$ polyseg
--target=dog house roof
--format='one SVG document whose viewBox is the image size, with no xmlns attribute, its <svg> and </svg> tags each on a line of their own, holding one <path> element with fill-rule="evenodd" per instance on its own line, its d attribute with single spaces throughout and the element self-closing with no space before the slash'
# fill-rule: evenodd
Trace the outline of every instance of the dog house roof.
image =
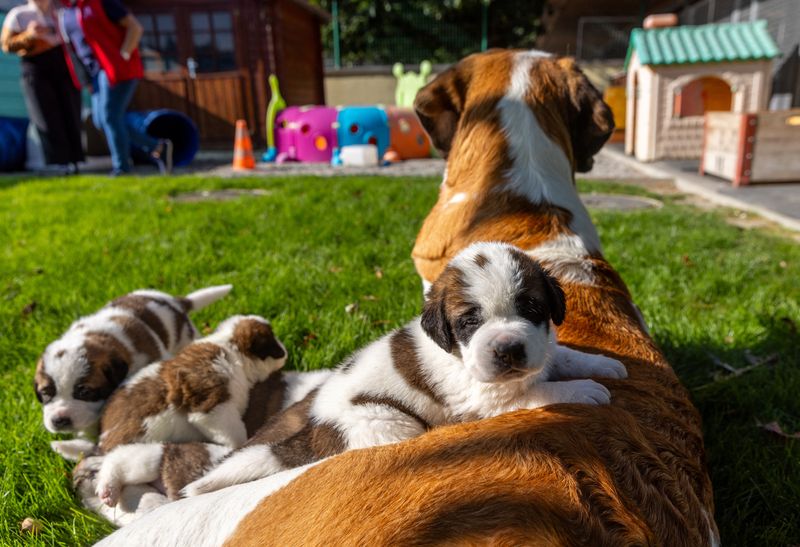
<svg viewBox="0 0 800 547">
<path fill-rule="evenodd" d="M 759 60 L 776 58 L 780 53 L 767 29 L 767 22 L 763 20 L 753 22 L 712 24 L 693 26 L 682 26 L 648 29 L 636 29 L 632 31 L 625 63 L 626 70 L 635 49 L 643 65 L 667 65 Z"/>
</svg>

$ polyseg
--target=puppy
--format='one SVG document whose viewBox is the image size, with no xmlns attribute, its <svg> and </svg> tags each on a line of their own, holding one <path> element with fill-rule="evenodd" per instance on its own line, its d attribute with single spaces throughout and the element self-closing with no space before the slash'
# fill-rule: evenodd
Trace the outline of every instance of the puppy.
<svg viewBox="0 0 800 547">
<path fill-rule="evenodd" d="M 591 379 L 560 380 L 590 376 L 623 378 L 628 374 L 622 364 L 614 359 L 579 352 L 557 345 L 554 326 L 562 323 L 566 310 L 564 295 L 557 281 L 521 250 L 505 243 L 476 243 L 458 254 L 430 289 L 422 315 L 400 329 L 363 348 L 341 364 L 326 382 L 300 403 L 284 412 L 284 419 L 306 417 L 295 434 L 285 440 L 260 446 L 258 436 L 184 491 L 191 496 L 259 478 L 348 450 L 408 440 L 436 426 L 486 418 L 515 410 L 535 408 L 554 403 L 608 404 L 610 397 L 608 389 Z"/>
<path fill-rule="evenodd" d="M 81 460 L 73 474 L 75 488 L 81 496 L 85 506 L 105 516 L 105 508 L 99 505 L 118 506 L 121 514 L 153 509 L 152 500 L 139 509 L 140 498 L 155 500 L 157 495 L 164 496 L 163 502 L 178 499 L 180 490 L 191 482 L 201 477 L 231 451 L 231 447 L 209 443 L 151 443 L 121 444 L 105 456 L 95 455 Z M 303 373 L 277 370 L 250 390 L 248 406 L 244 419 L 248 436 L 258 431 L 276 441 L 288 436 L 287 424 L 274 420 L 276 415 L 304 398 L 332 374 L 332 369 Z M 134 487 L 131 491 L 126 493 L 127 488 Z M 116 522 L 116 515 L 111 521 Z"/>
<path fill-rule="evenodd" d="M 152 290 L 140 290 L 121 297 L 109 303 L 98 312 L 75 321 L 62 337 L 48 345 L 37 364 L 34 380 L 36 397 L 43 406 L 43 422 L 48 431 L 55 433 L 71 432 L 88 433 L 95 429 L 103 403 L 126 377 L 150 363 L 168 358 L 188 344 L 196 337 L 197 331 L 188 316 L 188 312 L 201 309 L 228 294 L 233 286 L 223 285 L 200 290 L 181 298 Z"/>
</svg>

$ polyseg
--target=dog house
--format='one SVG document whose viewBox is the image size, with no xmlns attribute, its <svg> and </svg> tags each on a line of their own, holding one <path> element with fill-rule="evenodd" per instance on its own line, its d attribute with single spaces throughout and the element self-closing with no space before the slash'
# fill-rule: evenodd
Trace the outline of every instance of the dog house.
<svg viewBox="0 0 800 547">
<path fill-rule="evenodd" d="M 643 162 L 667 158 L 700 158 L 703 147 L 704 114 L 711 111 L 726 111 L 740 113 L 753 112 L 766 109 L 770 94 L 772 60 L 781 53 L 767 31 L 766 20 L 747 23 L 732 23 L 636 29 L 632 32 L 625 64 L 627 70 L 625 151 Z"/>
</svg>

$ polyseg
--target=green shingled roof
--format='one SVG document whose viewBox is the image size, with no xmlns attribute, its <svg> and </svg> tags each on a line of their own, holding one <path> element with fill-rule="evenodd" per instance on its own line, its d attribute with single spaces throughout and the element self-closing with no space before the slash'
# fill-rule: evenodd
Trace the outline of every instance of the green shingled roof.
<svg viewBox="0 0 800 547">
<path fill-rule="evenodd" d="M 696 26 L 681 26 L 651 29 L 636 29 L 632 31 L 625 63 L 626 70 L 634 49 L 643 65 L 669 65 L 771 59 L 780 55 L 780 51 L 769 34 L 766 21 L 761 20 L 756 22 L 711 24 Z"/>
</svg>

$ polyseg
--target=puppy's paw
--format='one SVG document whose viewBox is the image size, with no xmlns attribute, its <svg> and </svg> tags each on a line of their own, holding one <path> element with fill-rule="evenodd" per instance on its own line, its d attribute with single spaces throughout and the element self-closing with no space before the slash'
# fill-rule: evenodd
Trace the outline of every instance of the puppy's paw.
<svg viewBox="0 0 800 547">
<path fill-rule="evenodd" d="M 591 376 L 604 378 L 621 379 L 627 378 L 628 375 L 627 370 L 623 363 L 615 359 L 601 355 L 593 355 L 590 365 L 591 369 Z"/>
<path fill-rule="evenodd" d="M 109 507 L 113 507 L 117 505 L 120 495 L 120 490 L 119 486 L 108 483 L 101 482 L 98 483 L 96 492 L 99 499 Z"/>
<path fill-rule="evenodd" d="M 601 384 L 593 380 L 587 379 L 575 380 L 568 382 L 570 389 L 564 402 L 597 405 L 602 405 L 609 404 L 611 396 L 609 390 Z"/>
<path fill-rule="evenodd" d="M 182 498 L 194 497 L 212 491 L 209 485 L 201 478 L 185 486 L 180 492 Z"/>
</svg>

